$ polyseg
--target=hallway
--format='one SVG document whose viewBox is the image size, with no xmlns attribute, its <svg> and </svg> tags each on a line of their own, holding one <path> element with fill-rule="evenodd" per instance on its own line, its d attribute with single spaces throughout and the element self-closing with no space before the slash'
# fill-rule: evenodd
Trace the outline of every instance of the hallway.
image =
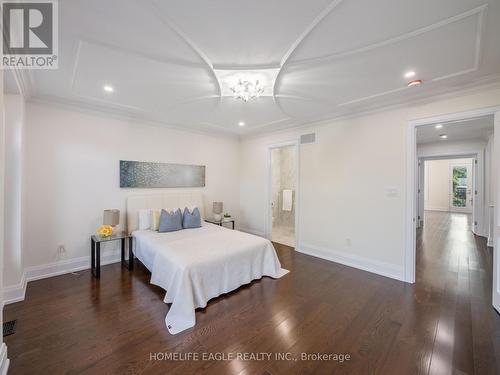
<svg viewBox="0 0 500 375">
<path fill-rule="evenodd" d="M 492 249 L 486 247 L 486 242 L 484 238 L 474 236 L 471 230 L 471 215 L 467 214 L 432 211 L 425 211 L 425 225 L 417 234 L 417 271 L 416 298 L 426 298 L 429 306 L 433 311 L 429 316 L 429 334 L 434 335 L 432 352 L 429 367 L 429 374 L 463 373 L 490 374 L 500 373 L 500 317 L 492 307 L 491 299 L 492 291 Z M 440 308 L 434 309 L 439 304 Z"/>
</svg>

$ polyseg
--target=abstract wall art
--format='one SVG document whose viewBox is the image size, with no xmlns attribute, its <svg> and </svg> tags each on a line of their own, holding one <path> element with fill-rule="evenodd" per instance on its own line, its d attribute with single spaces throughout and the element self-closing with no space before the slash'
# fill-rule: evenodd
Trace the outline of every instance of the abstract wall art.
<svg viewBox="0 0 500 375">
<path fill-rule="evenodd" d="M 126 161 L 120 160 L 120 188 L 176 188 L 199 187 L 205 187 L 205 166 L 164 163 L 131 161 Z"/>
</svg>

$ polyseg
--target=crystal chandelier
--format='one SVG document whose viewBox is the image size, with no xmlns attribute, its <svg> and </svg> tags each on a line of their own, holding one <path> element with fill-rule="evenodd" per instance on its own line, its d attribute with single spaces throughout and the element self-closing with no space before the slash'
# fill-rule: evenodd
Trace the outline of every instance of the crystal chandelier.
<svg viewBox="0 0 500 375">
<path fill-rule="evenodd" d="M 236 99 L 241 99 L 244 103 L 259 97 L 264 91 L 263 87 L 259 85 L 259 79 L 254 82 L 248 81 L 247 80 L 243 81 L 240 79 L 237 84 L 231 87 L 231 91 L 232 91 Z"/>
</svg>

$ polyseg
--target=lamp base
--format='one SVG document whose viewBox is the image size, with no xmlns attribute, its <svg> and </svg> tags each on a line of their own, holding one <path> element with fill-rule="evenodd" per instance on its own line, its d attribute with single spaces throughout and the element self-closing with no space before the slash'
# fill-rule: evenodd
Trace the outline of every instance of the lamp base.
<svg viewBox="0 0 500 375">
<path fill-rule="evenodd" d="M 215 214 L 215 212 L 213 216 L 214 220 L 219 221 L 223 218 L 222 217 L 221 214 Z"/>
</svg>

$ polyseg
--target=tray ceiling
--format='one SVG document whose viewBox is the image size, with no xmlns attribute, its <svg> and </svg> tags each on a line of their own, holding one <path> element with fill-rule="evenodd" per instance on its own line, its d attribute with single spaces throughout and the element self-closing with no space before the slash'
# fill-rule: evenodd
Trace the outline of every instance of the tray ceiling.
<svg viewBox="0 0 500 375">
<path fill-rule="evenodd" d="M 123 113 L 148 120 L 185 128 L 244 135 L 275 130 L 314 121 L 423 98 L 480 83 L 491 82 L 500 78 L 500 2 L 461 0 L 381 0 L 376 2 L 365 0 L 256 1 L 222 0 L 216 2 L 203 0 L 166 1 L 154 0 L 80 0 L 60 3 L 60 57 L 58 71 L 31 71 L 33 99 L 50 100 Z M 278 69 L 272 92 L 275 96 L 265 96 L 247 103 L 221 94 L 221 84 L 214 73 L 220 69 L 240 70 Z M 422 86 L 409 88 L 403 73 L 413 69 L 424 82 Z M 103 92 L 103 85 L 112 85 L 113 93 Z M 245 127 L 237 126 L 243 120 Z"/>
</svg>

